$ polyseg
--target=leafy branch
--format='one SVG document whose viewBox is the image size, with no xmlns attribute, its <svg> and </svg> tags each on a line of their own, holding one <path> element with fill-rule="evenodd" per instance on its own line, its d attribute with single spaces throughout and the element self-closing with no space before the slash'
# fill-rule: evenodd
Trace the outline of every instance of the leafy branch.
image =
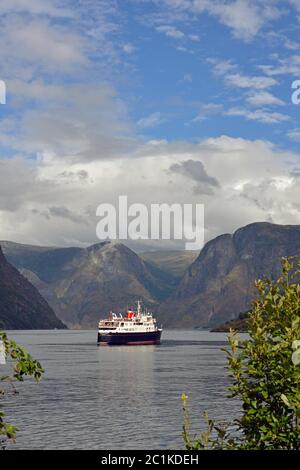
<svg viewBox="0 0 300 470">
<path fill-rule="evenodd" d="M 27 352 L 25 348 L 17 344 L 15 341 L 8 339 L 7 334 L 3 332 L 0 332 L 0 340 L 3 344 L 6 357 L 11 358 L 11 371 L 8 375 L 0 376 L 0 399 L 7 395 L 9 391 L 13 394 L 19 393 L 18 392 L 14 384 L 16 382 L 23 382 L 26 376 L 33 377 L 37 384 L 40 380 L 44 371 L 40 363 L 36 360 Z M 14 426 L 5 422 L 5 414 L 3 410 L 3 407 L 0 403 L 0 437 L 3 436 L 8 439 L 15 440 L 18 429 Z"/>
</svg>

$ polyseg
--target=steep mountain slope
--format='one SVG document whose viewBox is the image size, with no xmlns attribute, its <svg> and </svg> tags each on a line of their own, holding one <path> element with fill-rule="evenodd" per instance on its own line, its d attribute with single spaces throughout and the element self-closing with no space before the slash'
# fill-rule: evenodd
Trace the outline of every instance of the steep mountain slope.
<svg viewBox="0 0 300 470">
<path fill-rule="evenodd" d="M 231 320 L 228 321 L 220 325 L 218 325 L 211 330 L 213 332 L 229 332 L 231 328 L 232 329 L 236 331 L 243 332 L 247 332 L 247 325 L 248 321 L 249 313 L 245 312 L 247 313 L 241 313 L 237 319 Z"/>
<path fill-rule="evenodd" d="M 175 282 L 181 279 L 185 273 L 187 269 L 195 260 L 198 256 L 200 252 L 194 251 L 177 251 L 171 250 L 169 251 L 159 251 L 145 252 L 140 254 L 141 258 L 151 264 L 158 267 L 161 270 L 167 273 L 173 277 Z"/>
<path fill-rule="evenodd" d="M 3 248 L 7 257 L 39 290 L 53 308 L 57 315 L 71 327 L 95 327 L 100 317 L 104 317 L 111 309 L 118 311 L 140 298 L 151 307 L 155 308 L 160 300 L 169 295 L 170 291 L 170 279 L 166 273 L 140 259 L 138 255 L 121 243 L 111 242 L 105 242 L 94 245 L 86 249 L 80 248 L 39 248 L 3 242 Z"/>
<path fill-rule="evenodd" d="M 178 327 L 184 326 L 189 327 L 196 326 L 201 327 L 214 326 L 238 317 L 239 313 L 248 311 L 252 300 L 256 295 L 256 291 L 253 286 L 255 279 L 268 276 L 275 280 L 280 274 L 280 259 L 284 256 L 300 255 L 300 226 L 283 226 L 266 223 L 254 223 L 238 230 L 233 235 L 225 234 L 207 243 L 194 263 L 190 266 L 177 289 L 171 295 L 160 307 L 159 311 L 160 319 L 167 325 Z"/>
<path fill-rule="evenodd" d="M 65 326 L 55 315 L 53 311 L 34 286 L 29 283 L 27 279 L 20 274 L 19 271 L 9 264 L 5 258 L 0 247 L 0 329 L 42 329 L 65 328 Z"/>
</svg>

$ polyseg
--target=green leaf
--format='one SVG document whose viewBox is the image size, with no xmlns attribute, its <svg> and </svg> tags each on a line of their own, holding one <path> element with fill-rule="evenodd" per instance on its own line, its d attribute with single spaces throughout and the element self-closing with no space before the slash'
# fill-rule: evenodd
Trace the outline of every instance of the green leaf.
<svg viewBox="0 0 300 470">
<path fill-rule="evenodd" d="M 293 340 L 292 346 L 293 350 L 298 350 L 296 349 L 300 348 L 300 340 L 295 340 L 294 342 Z"/>
<path fill-rule="evenodd" d="M 281 398 L 285 405 L 289 407 L 291 407 L 291 405 L 287 397 L 283 394 L 281 394 Z"/>
<path fill-rule="evenodd" d="M 292 358 L 292 360 L 293 364 L 297 366 L 298 365 L 300 364 L 300 349 L 298 349 L 293 353 Z"/>
</svg>

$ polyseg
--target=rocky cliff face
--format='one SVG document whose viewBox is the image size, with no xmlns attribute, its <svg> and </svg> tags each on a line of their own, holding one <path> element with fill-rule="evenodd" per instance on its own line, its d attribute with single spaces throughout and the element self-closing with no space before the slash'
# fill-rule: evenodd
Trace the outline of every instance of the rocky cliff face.
<svg viewBox="0 0 300 470">
<path fill-rule="evenodd" d="M 143 260 L 158 268 L 173 278 L 175 287 L 177 286 L 179 281 L 181 280 L 187 269 L 196 259 L 199 255 L 199 251 L 190 251 L 180 250 L 175 251 L 173 250 L 165 251 L 157 251 L 147 252 L 141 253 L 140 256 Z"/>
<path fill-rule="evenodd" d="M 187 327 L 191 326 L 208 327 L 214 326 L 238 317 L 240 313 L 249 310 L 251 303 L 257 292 L 253 286 L 255 279 L 265 277 L 277 278 L 280 273 L 280 261 L 282 257 L 287 256 L 300 255 L 300 226 L 283 226 L 265 223 L 255 223 L 238 230 L 232 235 L 223 235 L 207 243 L 197 259 L 188 269 L 179 286 L 161 306 L 159 311 L 161 320 L 166 324 L 177 327 L 183 326 Z"/>
<path fill-rule="evenodd" d="M 53 311 L 48 304 L 42 297 L 36 288 L 11 265 L 7 261 L 4 256 L 0 246 L 0 329 L 42 329 L 65 328 L 65 326 L 55 315 Z"/>
<path fill-rule="evenodd" d="M 118 312 L 138 299 L 142 300 L 153 309 L 157 306 L 159 301 L 169 293 L 168 278 L 166 274 L 141 259 L 138 255 L 121 243 L 105 242 L 94 245 L 86 249 L 78 248 L 57 249 L 49 248 L 39 248 L 4 242 L 3 247 L 8 258 L 39 290 L 52 307 L 58 316 L 71 327 L 91 327 L 95 328 L 99 319 L 105 317 L 110 310 Z"/>
</svg>

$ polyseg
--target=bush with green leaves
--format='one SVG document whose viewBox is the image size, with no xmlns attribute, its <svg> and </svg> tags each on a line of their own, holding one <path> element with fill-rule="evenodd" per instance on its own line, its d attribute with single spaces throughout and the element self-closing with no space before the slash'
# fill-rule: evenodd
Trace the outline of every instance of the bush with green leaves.
<svg viewBox="0 0 300 470">
<path fill-rule="evenodd" d="M 282 259 L 282 274 L 277 281 L 265 280 L 257 280 L 256 285 L 260 297 L 254 302 L 247 323 L 248 339 L 241 340 L 235 332 L 231 331 L 229 337 L 229 349 L 224 349 L 227 355 L 229 374 L 233 382 L 229 389 L 229 398 L 239 398 L 242 407 L 240 417 L 232 423 L 219 423 L 207 418 L 207 430 L 195 437 L 191 437 L 187 395 L 182 395 L 184 415 L 183 436 L 186 449 L 223 449 L 266 450 L 277 449 L 300 450 L 300 262 L 295 258 Z"/>
<path fill-rule="evenodd" d="M 9 394 L 14 394 L 19 393 L 14 385 L 15 382 L 24 382 L 24 377 L 28 376 L 33 377 L 36 382 L 39 382 L 43 373 L 44 372 L 40 363 L 31 357 L 31 356 L 22 346 L 18 345 L 15 341 L 9 340 L 6 333 L 0 331 L 0 341 L 2 341 L 4 346 L 5 354 L 10 360 L 11 369 L 9 375 L 0 376 L 0 399 L 3 398 Z M 3 407 L 0 403 L 0 439 L 2 435 L 5 438 L 15 440 L 18 429 L 14 426 L 5 422 L 5 414 L 3 410 Z"/>
</svg>

